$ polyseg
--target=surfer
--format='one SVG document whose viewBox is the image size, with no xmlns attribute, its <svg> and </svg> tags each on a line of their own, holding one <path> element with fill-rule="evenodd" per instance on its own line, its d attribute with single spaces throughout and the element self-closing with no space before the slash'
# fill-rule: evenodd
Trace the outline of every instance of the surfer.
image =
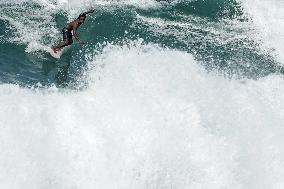
<svg viewBox="0 0 284 189">
<path fill-rule="evenodd" d="M 81 45 L 85 44 L 85 42 L 78 37 L 77 32 L 76 32 L 79 26 L 84 23 L 87 14 L 95 12 L 93 11 L 95 10 L 91 10 L 86 12 L 85 12 L 79 15 L 79 17 L 75 20 L 71 22 L 66 24 L 62 30 L 63 34 L 63 42 L 59 44 L 56 46 L 51 47 L 51 48 L 55 54 L 58 50 L 59 52 L 63 47 L 71 45 L 73 42 L 72 36 L 73 36 L 74 36 L 76 40 L 78 40 Z M 72 31 L 73 31 L 73 35 L 72 35 Z"/>
</svg>

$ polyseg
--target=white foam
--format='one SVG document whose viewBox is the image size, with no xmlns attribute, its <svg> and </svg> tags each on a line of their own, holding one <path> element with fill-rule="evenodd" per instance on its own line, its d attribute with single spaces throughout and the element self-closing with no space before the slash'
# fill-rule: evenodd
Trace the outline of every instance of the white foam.
<svg viewBox="0 0 284 189">
<path fill-rule="evenodd" d="M 155 45 L 144 45 L 142 41 L 130 43 L 122 47 L 109 45 L 89 63 L 89 86 L 87 90 L 79 92 L 62 91 L 57 89 L 45 89 L 39 90 L 25 89 L 12 85 L 0 85 L 0 173 L 1 187 L 9 189 L 68 188 L 88 189 L 97 188 L 148 188 L 191 188 L 198 189 L 247 188 L 251 189 L 284 188 L 283 163 L 284 152 L 283 148 L 284 94 L 283 79 L 277 76 L 272 76 L 256 81 L 237 81 L 211 75 L 201 70 L 189 53 L 161 48 Z"/>
<path fill-rule="evenodd" d="M 38 50 L 43 50 L 44 46 L 49 46 L 57 41 L 57 36 L 59 32 L 56 28 L 55 23 L 53 20 L 52 14 L 56 13 L 59 10 L 53 9 L 48 9 L 32 8 L 21 5 L 16 4 L 8 7 L 4 6 L 0 8 L 2 13 L 0 19 L 4 20 L 9 22 L 9 27 L 11 27 L 15 32 L 9 40 L 13 42 L 27 45 L 26 52 L 30 52 Z M 43 40 L 45 36 L 49 36 L 52 40 L 46 45 Z"/>
<path fill-rule="evenodd" d="M 284 32 L 283 34 L 284 26 L 284 2 L 281 0 L 239 0 L 244 8 L 245 12 L 251 17 L 253 22 L 258 31 L 257 39 L 261 41 L 265 49 L 270 49 L 274 51 L 273 55 L 277 58 L 279 62 L 284 63 L 283 47 L 284 39 Z"/>
</svg>

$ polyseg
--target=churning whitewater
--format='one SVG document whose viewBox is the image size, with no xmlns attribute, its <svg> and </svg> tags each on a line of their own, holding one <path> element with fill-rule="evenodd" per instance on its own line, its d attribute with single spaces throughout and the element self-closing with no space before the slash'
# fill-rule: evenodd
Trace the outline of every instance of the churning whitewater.
<svg viewBox="0 0 284 189">
<path fill-rule="evenodd" d="M 119 1 L 85 0 L 0 0 L 0 151 L 0 188 L 11 189 L 27 188 L 32 189 L 155 189 L 159 188 L 168 189 L 278 189 L 284 187 L 284 81 L 282 68 L 284 61 L 282 44 L 284 37 L 283 31 L 284 5 L 280 0 L 179 0 L 175 1 L 129 0 Z M 58 61 L 53 59 L 43 50 L 61 40 L 60 32 L 65 23 L 75 18 L 82 12 L 93 8 L 95 11 L 80 28 L 78 32 L 81 38 L 88 42 L 84 47 L 75 42 Z"/>
</svg>

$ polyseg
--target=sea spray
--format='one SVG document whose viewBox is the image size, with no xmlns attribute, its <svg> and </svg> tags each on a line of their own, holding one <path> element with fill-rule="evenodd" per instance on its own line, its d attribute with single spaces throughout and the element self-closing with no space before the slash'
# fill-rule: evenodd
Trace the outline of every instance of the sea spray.
<svg viewBox="0 0 284 189">
<path fill-rule="evenodd" d="M 281 162 L 283 158 L 282 128 L 283 116 L 283 88 L 279 87 L 282 81 L 280 77 L 273 76 L 257 81 L 242 80 L 242 82 L 208 74 L 196 64 L 191 55 L 180 51 L 164 49 L 154 45 L 144 45 L 139 42 L 124 47 L 108 45 L 90 64 L 88 89 L 80 92 L 49 90 L 51 91 L 23 89 L 12 85 L 1 85 L 1 122 L 1 171 L 2 184 L 8 188 L 95 188 L 160 188 L 252 188 L 281 187 L 283 182 Z M 101 65 L 102 71 L 91 65 Z"/>
<path fill-rule="evenodd" d="M 283 22 L 284 16 L 283 12 L 284 8 L 284 2 L 280 0 L 266 1 L 268 0 L 262 1 L 240 0 L 243 6 L 245 11 L 249 16 L 252 20 L 252 22 L 257 29 L 256 39 L 259 40 L 264 47 L 263 48 L 270 52 L 270 53 L 274 55 L 281 64 L 282 66 L 284 59 L 283 54 L 283 50 L 282 46 L 284 38 L 283 30 L 284 28 Z"/>
</svg>

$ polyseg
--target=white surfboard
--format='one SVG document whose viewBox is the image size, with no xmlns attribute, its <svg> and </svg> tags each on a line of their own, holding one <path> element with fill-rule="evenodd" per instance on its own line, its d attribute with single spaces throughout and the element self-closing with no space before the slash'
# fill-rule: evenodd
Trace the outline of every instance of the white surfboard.
<svg viewBox="0 0 284 189">
<path fill-rule="evenodd" d="M 54 52 L 49 46 L 46 50 L 51 56 L 57 59 L 61 59 L 60 58 L 63 52 L 63 50 L 57 51 L 57 53 L 54 53 Z"/>
</svg>

